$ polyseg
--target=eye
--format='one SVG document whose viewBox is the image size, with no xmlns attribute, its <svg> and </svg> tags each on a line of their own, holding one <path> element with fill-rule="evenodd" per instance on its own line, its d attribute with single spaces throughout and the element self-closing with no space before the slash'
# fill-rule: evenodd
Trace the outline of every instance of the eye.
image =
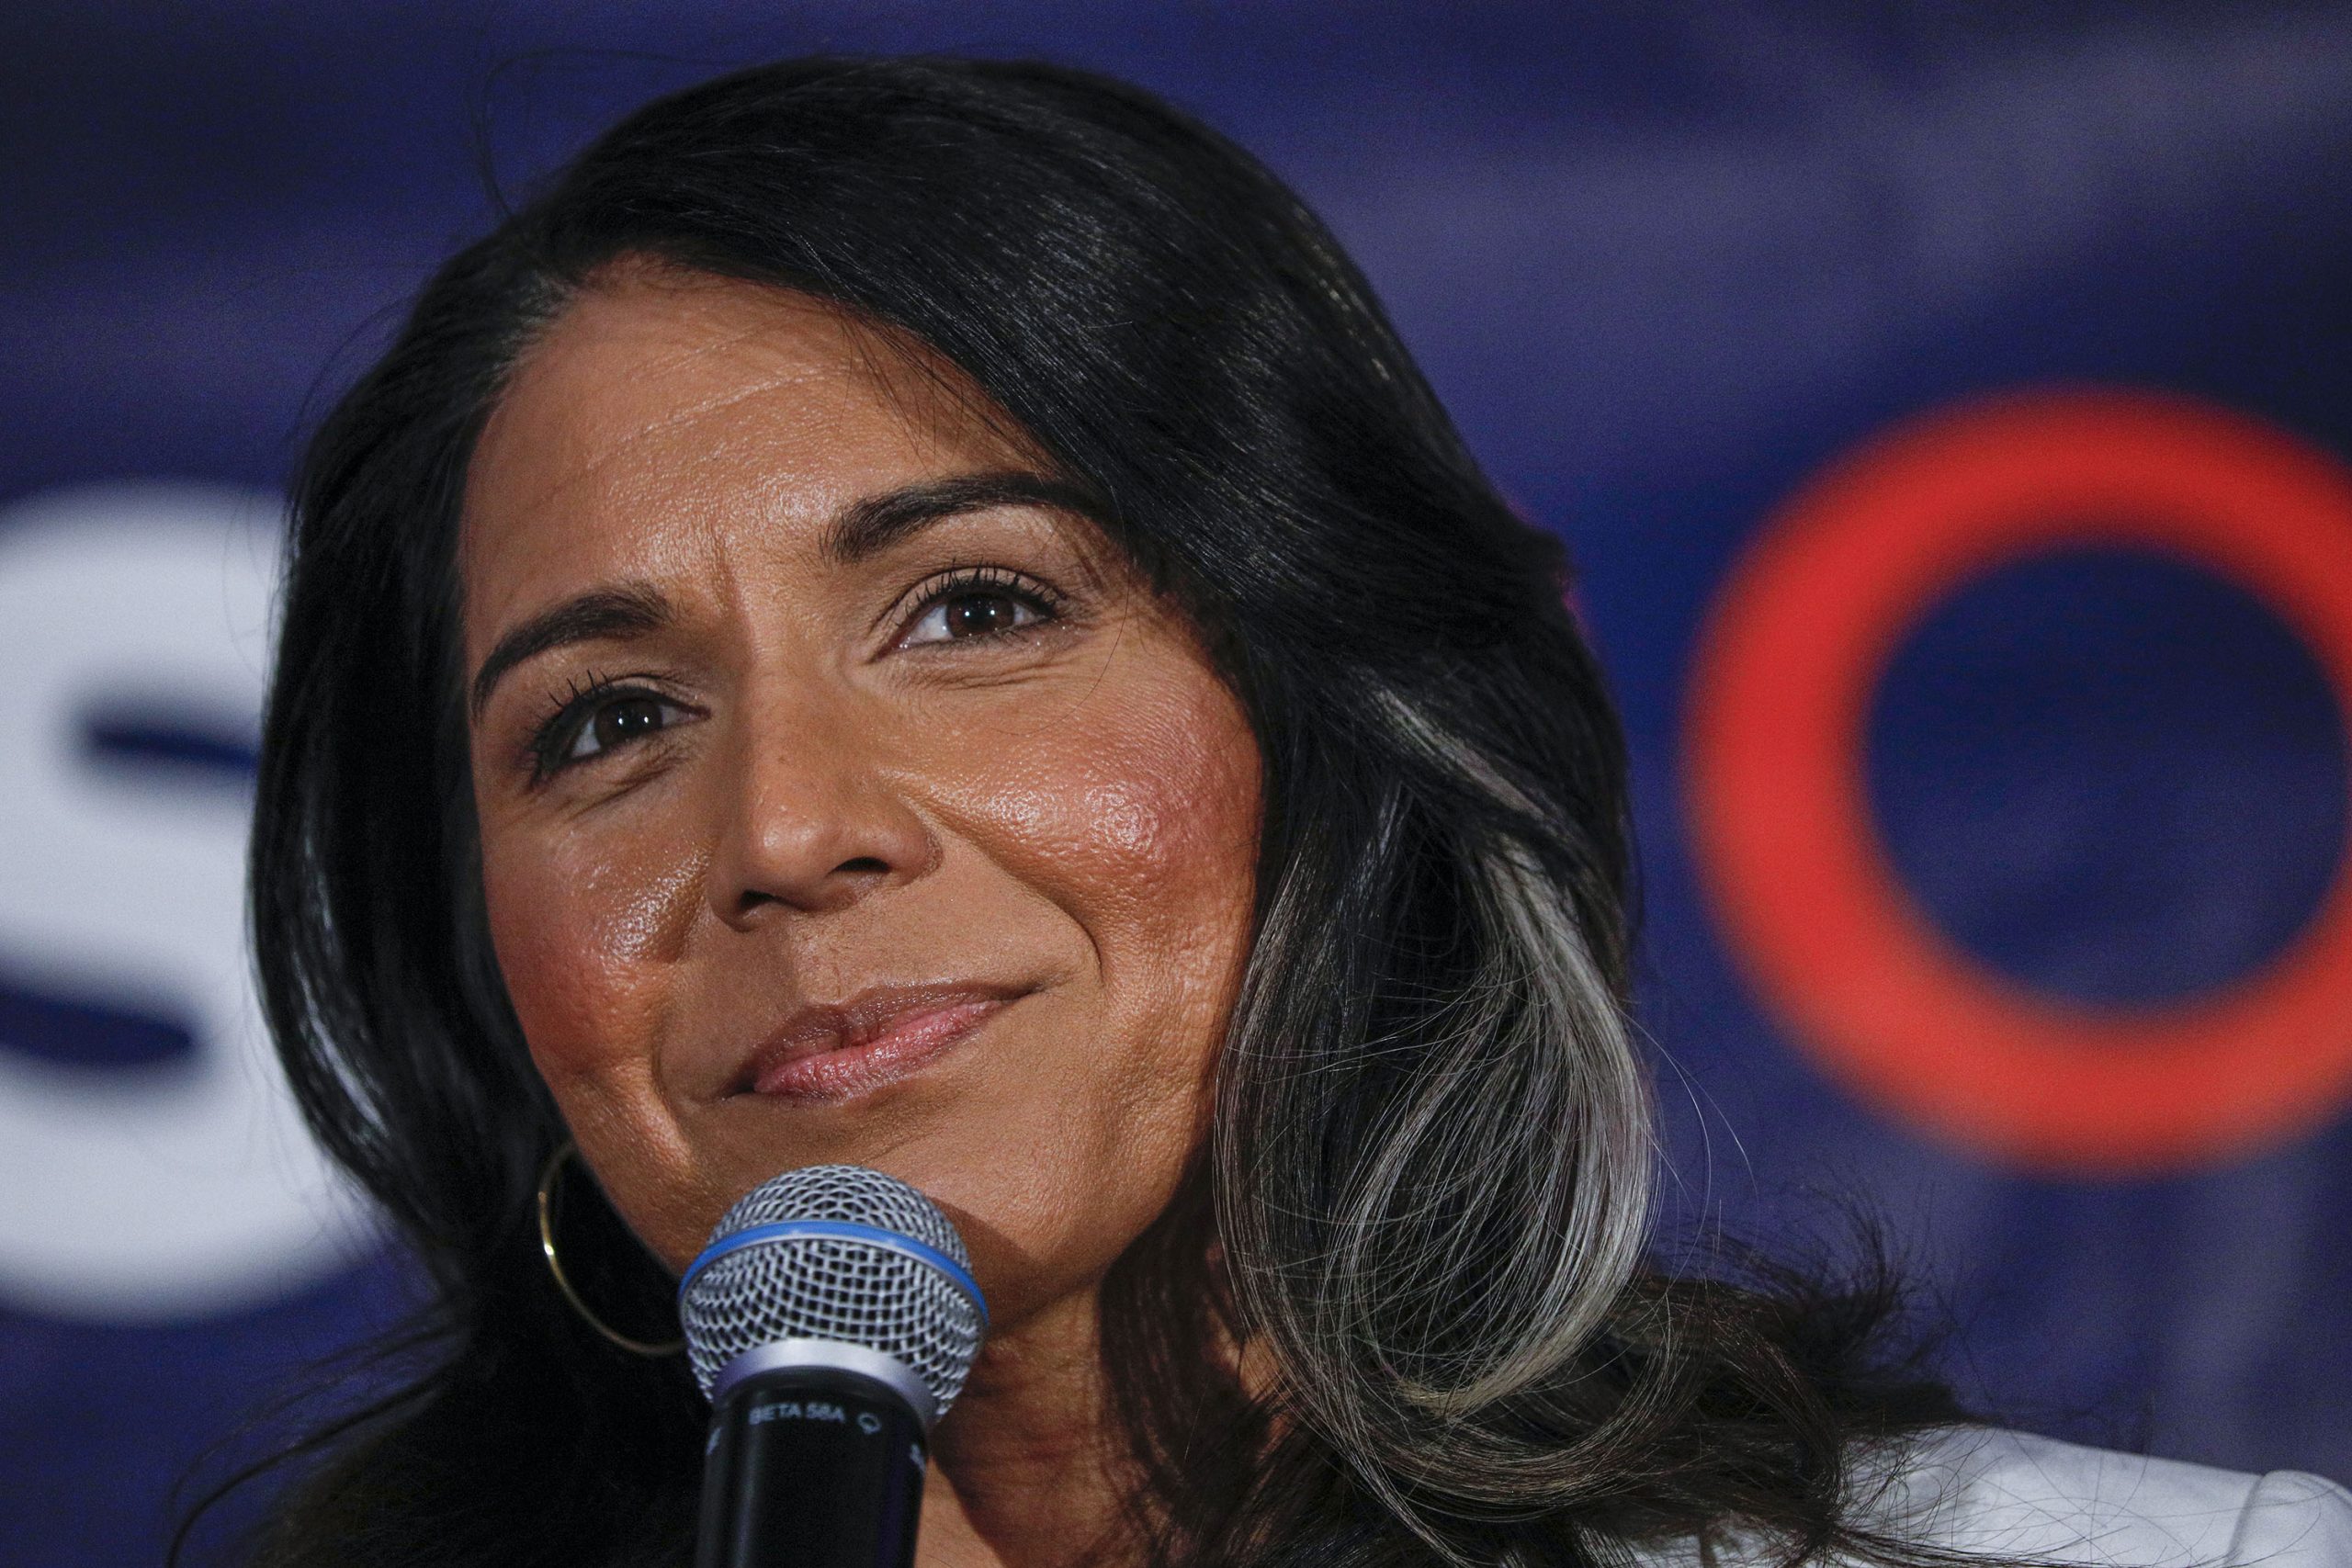
<svg viewBox="0 0 2352 1568">
<path fill-rule="evenodd" d="M 642 694 L 620 695 L 596 705 L 573 737 L 563 759 L 571 761 L 607 751 L 665 728 L 677 707 L 655 696 Z"/>
<path fill-rule="evenodd" d="M 542 728 L 532 746 L 542 778 L 571 764 L 587 761 L 658 734 L 694 716 L 691 709 L 654 691 L 641 687 L 616 687 L 599 682 L 572 694 Z"/>
<path fill-rule="evenodd" d="M 989 638 L 1049 622 L 1057 617 L 1056 595 L 1042 583 L 1001 569 L 982 568 L 965 571 L 934 587 L 921 602 L 897 642 L 901 647 Z"/>
</svg>

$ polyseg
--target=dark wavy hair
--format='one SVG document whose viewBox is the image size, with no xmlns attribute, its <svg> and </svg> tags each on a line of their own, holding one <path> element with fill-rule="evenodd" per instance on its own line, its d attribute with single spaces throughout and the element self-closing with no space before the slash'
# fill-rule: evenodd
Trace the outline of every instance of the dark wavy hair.
<svg viewBox="0 0 2352 1568">
<path fill-rule="evenodd" d="M 636 259 L 800 292 L 960 373 L 977 412 L 1016 432 L 1093 498 L 1106 530 L 1202 627 L 1262 748 L 1266 796 L 1254 945 L 1218 1070 L 1215 1128 L 1178 1201 L 1117 1263 L 1104 1291 L 1106 1368 L 1135 1462 L 1130 1521 L 1158 1563 L 1605 1563 L 1650 1540 L 1736 1531 L 1792 1562 L 1836 1551 L 1900 1562 L 1932 1558 L 1864 1523 L 1861 1456 L 1958 1413 L 1939 1385 L 1878 1352 L 1889 1295 L 1669 1272 L 1645 1259 L 1654 1164 L 1647 1072 L 1627 1021 L 1632 896 L 1623 740 L 1596 663 L 1565 606 L 1563 552 L 1494 493 L 1353 266 L 1302 202 L 1240 149 L 1133 87 L 1066 68 L 941 59 L 815 59 L 763 66 L 698 85 L 632 114 L 427 285 L 393 345 L 322 423 L 301 471 L 252 853 L 252 916 L 266 1006 L 294 1088 L 320 1139 L 387 1212 L 433 1281 L 418 1369 L 390 1394 L 313 1441 L 259 1549 L 269 1564 L 652 1564 L 688 1551 L 705 1410 L 683 1366 L 616 1350 L 567 1309 L 537 1253 L 533 1189 L 566 1129 L 528 1060 L 486 936 L 457 651 L 455 541 L 469 451 L 517 358 L 608 265 Z M 615 1314 L 658 1324 L 671 1283 L 606 1211 L 570 1246 Z M 1259 1347 L 1275 1375 L 1248 1393 L 1215 1347 Z"/>
</svg>

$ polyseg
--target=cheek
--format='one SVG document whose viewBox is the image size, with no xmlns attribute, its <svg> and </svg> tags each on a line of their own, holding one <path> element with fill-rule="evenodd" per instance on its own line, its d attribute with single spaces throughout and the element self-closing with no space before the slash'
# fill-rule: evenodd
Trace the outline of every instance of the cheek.
<svg viewBox="0 0 2352 1568">
<path fill-rule="evenodd" d="M 1001 803 L 1004 825 L 1025 840 L 1039 887 L 1081 924 L 1091 939 L 1106 1001 L 1120 1009 L 1159 1012 L 1216 1004 L 1247 938 L 1258 843 L 1260 780 L 1255 743 L 1234 699 L 1203 672 L 1185 670 L 1126 682 L 1103 682 L 1077 719 L 1032 751 L 1017 787 Z"/>
<path fill-rule="evenodd" d="M 666 984 L 700 896 L 704 853 L 669 843 L 660 833 L 581 832 L 573 823 L 485 823 L 483 833 L 484 891 L 495 953 L 514 1008 L 540 1071 L 571 1114 L 571 1097 L 649 1070 L 655 1060 L 650 1048 L 667 1005 Z"/>
<path fill-rule="evenodd" d="M 1094 760 L 1101 773 L 1073 803 L 1077 810 L 1064 827 L 1075 873 L 1068 894 L 1094 931 L 1106 987 L 1114 996 L 1134 988 L 1134 1004 L 1196 1008 L 1216 1003 L 1226 970 L 1239 957 L 1252 902 L 1258 825 L 1255 754 L 1247 732 L 1209 721 L 1225 716 L 1162 707 L 1131 731 L 1102 735 Z"/>
<path fill-rule="evenodd" d="M 1206 1086 L 1246 954 L 1254 897 L 1261 784 L 1257 747 L 1236 699 L 1198 664 L 1174 661 L 1112 671 L 1078 705 L 1025 727 L 1007 753 L 1017 759 L 971 800 L 981 818 L 970 829 L 991 857 L 1059 909 L 1081 931 L 1091 962 L 1084 1021 L 1034 1066 L 1051 1077 L 1066 1108 L 1080 1141 L 1127 1145 L 1141 1135 L 1177 1140 L 1179 1164 L 1197 1133 Z"/>
<path fill-rule="evenodd" d="M 962 756 L 996 755 L 996 766 L 961 769 L 956 798 L 938 802 L 989 862 L 1057 911 L 1077 958 L 1053 1005 L 1016 1055 L 990 1061 L 942 1162 L 917 1177 L 958 1219 L 1004 1322 L 1089 1286 L 1168 1205 L 1205 1130 L 1213 1071 L 1247 951 L 1253 905 L 1261 788 L 1257 746 L 1238 705 L 1215 679 L 1195 668 L 1119 672 L 1076 703 L 1036 705 L 1025 720 L 997 731 L 997 747 L 965 747 Z"/>
</svg>

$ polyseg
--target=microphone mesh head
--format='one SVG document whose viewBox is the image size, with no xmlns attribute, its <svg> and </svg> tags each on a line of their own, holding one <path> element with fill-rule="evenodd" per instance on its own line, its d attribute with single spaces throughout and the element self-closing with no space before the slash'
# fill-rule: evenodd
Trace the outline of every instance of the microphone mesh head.
<svg viewBox="0 0 2352 1568">
<path fill-rule="evenodd" d="M 691 1272 L 679 1306 L 692 1367 L 706 1395 L 727 1363 L 749 1350 L 792 1337 L 859 1345 L 897 1358 L 928 1387 L 942 1416 L 958 1394 L 978 1348 L 985 1324 L 978 1302 L 935 1265 L 877 1243 L 850 1237 L 804 1236 L 752 1242 Z M 905 1182 L 861 1166 L 824 1165 L 786 1171 L 758 1186 L 729 1210 L 711 1233 L 710 1247 L 754 1227 L 800 1221 L 847 1223 L 893 1233 L 944 1255 L 968 1273 L 969 1255 L 952 1224 L 931 1201 Z"/>
</svg>

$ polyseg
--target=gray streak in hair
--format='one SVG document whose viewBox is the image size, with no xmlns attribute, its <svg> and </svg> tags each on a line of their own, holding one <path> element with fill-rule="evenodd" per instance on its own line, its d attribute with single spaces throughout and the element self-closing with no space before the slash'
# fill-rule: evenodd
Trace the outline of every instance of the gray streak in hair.
<svg viewBox="0 0 2352 1568">
<path fill-rule="evenodd" d="M 1545 809 L 1411 697 L 1387 688 L 1371 705 L 1393 754 L 1420 758 L 1451 790 L 1490 808 L 1456 825 L 1468 975 L 1422 979 L 1396 954 L 1382 983 L 1428 992 L 1433 1004 L 1379 1037 L 1351 1037 L 1346 1021 L 1366 1011 L 1329 987 L 1363 977 L 1320 974 L 1332 904 L 1306 856 L 1295 861 L 1268 900 L 1250 980 L 1227 1047 L 1216 1159 L 1220 1229 L 1242 1314 L 1272 1345 L 1302 1408 L 1372 1491 L 1432 1548 L 1453 1558 L 1447 1537 L 1423 1521 L 1412 1491 L 1424 1486 L 1539 1509 L 1558 1495 L 1557 1452 L 1508 1456 L 1467 1437 L 1473 1418 L 1499 1401 L 1560 1377 L 1616 1308 L 1645 1252 L 1656 1162 L 1648 1075 L 1634 1051 L 1622 1003 L 1596 964 L 1566 891 L 1499 822 L 1540 830 Z M 1327 1192 L 1269 1162 L 1256 1136 L 1271 1115 L 1348 1132 L 1346 1147 L 1319 1151 L 1344 1183 Z M 1385 851 L 1396 854 L 1408 816 L 1427 817 L 1436 801 L 1401 777 L 1377 782 Z M 1363 1091 L 1364 1057 L 1404 1058 L 1376 1110 L 1342 1103 Z M 1318 1239 L 1311 1251 L 1295 1247 L 1302 1227 Z"/>
</svg>

